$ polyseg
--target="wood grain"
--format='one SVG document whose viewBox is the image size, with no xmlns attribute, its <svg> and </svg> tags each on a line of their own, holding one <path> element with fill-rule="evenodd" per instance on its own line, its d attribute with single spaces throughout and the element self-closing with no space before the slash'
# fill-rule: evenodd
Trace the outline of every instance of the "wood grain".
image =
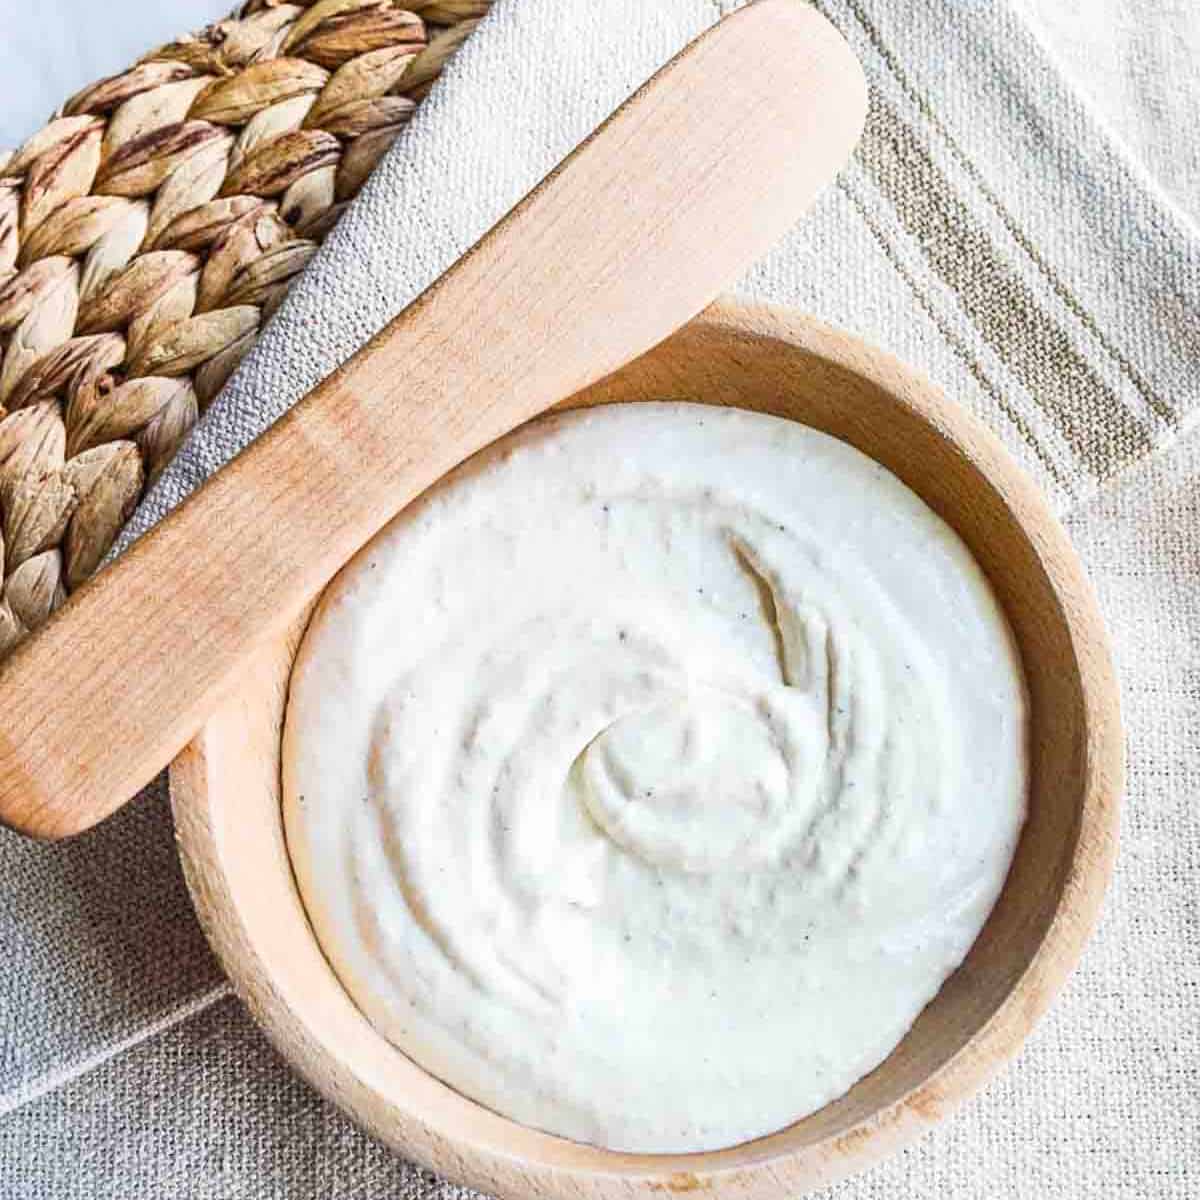
<svg viewBox="0 0 1200 1200">
<path fill-rule="evenodd" d="M 866 85 L 849 49 L 829 23 L 797 0 L 760 0 L 697 41 L 648 83 L 507 218 L 393 323 L 138 545 L 86 587 L 0 668 L 0 820 L 31 835 L 57 838 L 88 827 L 129 798 L 181 749 L 226 692 L 231 675 L 259 646 L 288 626 L 342 563 L 414 495 L 474 450 L 654 345 L 692 316 L 777 241 L 844 161 L 862 128 Z"/>
<path fill-rule="evenodd" d="M 320 1090 L 397 1151 L 456 1181 L 510 1199 L 610 1200 L 696 1190 L 732 1197 L 779 1198 L 832 1182 L 912 1139 L 963 1100 L 1014 1054 L 1074 966 L 1095 923 L 1115 855 L 1123 760 L 1117 686 L 1099 611 L 1077 557 L 1045 501 L 993 436 L 922 378 L 883 353 L 795 313 L 721 305 L 711 309 L 657 348 L 569 401 L 569 406 L 675 398 L 746 407 L 800 420 L 842 438 L 890 467 L 959 532 L 989 576 L 1016 634 L 1031 697 L 1030 812 L 1003 894 L 970 954 L 886 1062 L 834 1103 L 772 1136 L 715 1153 L 663 1156 L 617 1154 L 551 1137 L 491 1113 L 437 1081 L 376 1033 L 341 987 L 311 934 L 287 859 L 279 797 L 280 735 L 289 672 L 299 629 L 261 652 L 231 697 L 171 769 L 171 787 L 183 867 L 203 926 L 236 989 L 287 1059 Z"/>
</svg>

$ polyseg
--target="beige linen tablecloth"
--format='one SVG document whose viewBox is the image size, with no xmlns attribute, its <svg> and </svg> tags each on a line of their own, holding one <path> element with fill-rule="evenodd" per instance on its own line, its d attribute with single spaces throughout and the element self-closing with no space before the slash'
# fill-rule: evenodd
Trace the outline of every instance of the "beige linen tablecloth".
<svg viewBox="0 0 1200 1200">
<path fill-rule="evenodd" d="M 1200 777 L 1200 440 L 1192 433 L 1200 400 L 1200 241 L 1190 218 L 1154 182 L 1153 169 L 1188 203 L 1197 180 L 1197 147 L 1195 54 L 1200 38 L 1191 5 L 1134 4 L 1132 0 L 1073 0 L 1058 8 L 1028 0 L 820 0 L 864 61 L 874 89 L 871 120 L 858 156 L 813 214 L 739 286 L 740 292 L 804 307 L 892 349 L 993 425 L 1051 494 L 1091 570 L 1117 644 L 1129 734 L 1130 777 L 1121 860 L 1100 933 L 1067 991 L 1014 1065 L 959 1114 L 907 1152 L 827 1194 L 838 1197 L 1190 1197 L 1200 1191 L 1200 835 L 1193 813 Z M 453 1190 L 387 1154 L 289 1074 L 231 997 L 196 928 L 180 881 L 162 797 L 150 794 L 103 827 L 67 846 L 37 846 L 0 834 L 0 1197 L 449 1196 Z M 134 524 L 142 529 L 424 286 L 680 43 L 728 6 L 708 0 L 502 0 L 356 205 Z M 1138 164 L 1101 126 L 1135 143 L 1147 162 Z M 1120 48 L 1096 22 L 1128 23 Z M 1063 72 L 1094 94 L 1082 104 Z"/>
</svg>

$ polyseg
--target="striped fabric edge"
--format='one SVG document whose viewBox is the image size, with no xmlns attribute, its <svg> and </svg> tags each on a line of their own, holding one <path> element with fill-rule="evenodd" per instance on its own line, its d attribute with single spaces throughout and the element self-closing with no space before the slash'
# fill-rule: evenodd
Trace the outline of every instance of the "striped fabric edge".
<svg viewBox="0 0 1200 1200">
<path fill-rule="evenodd" d="M 869 188 L 849 170 L 840 184 L 912 291 L 1041 471 L 1052 492 L 1061 493 L 1060 509 L 1068 509 L 1145 455 L 1174 438 L 1184 424 L 1184 413 L 1144 374 L 1038 246 L 917 87 L 862 0 L 815 0 L 816 6 L 842 31 L 865 63 L 872 85 L 871 107 L 857 160 Z M 930 295 L 947 291 L 974 328 L 973 337 L 957 335 Z M 919 247 L 926 274 L 941 286 L 933 289 L 896 255 L 897 234 Z M 885 200 L 891 220 L 872 213 L 867 191 Z"/>
</svg>

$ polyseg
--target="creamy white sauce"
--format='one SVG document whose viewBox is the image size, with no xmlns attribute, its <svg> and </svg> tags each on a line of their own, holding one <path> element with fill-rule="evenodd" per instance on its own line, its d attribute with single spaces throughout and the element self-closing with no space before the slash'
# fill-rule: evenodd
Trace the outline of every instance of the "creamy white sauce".
<svg viewBox="0 0 1200 1200">
<path fill-rule="evenodd" d="M 888 471 L 845 444 L 789 421 L 695 404 L 623 405 L 545 420 L 502 441 L 408 509 L 346 568 L 327 593 L 305 639 L 293 676 L 283 749 L 287 843 L 317 939 L 354 1001 L 391 1041 L 448 1084 L 511 1118 L 558 1134 L 626 1151 L 688 1151 L 721 1147 L 778 1129 L 836 1097 L 885 1058 L 970 947 L 1000 891 L 1024 817 L 1026 708 L 1019 664 L 1007 625 L 981 571 L 952 530 Z"/>
</svg>

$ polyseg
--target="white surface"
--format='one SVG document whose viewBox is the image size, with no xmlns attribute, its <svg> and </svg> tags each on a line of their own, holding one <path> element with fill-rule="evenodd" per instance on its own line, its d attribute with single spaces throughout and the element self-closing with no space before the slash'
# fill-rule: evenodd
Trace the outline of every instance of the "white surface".
<svg viewBox="0 0 1200 1200">
<path fill-rule="evenodd" d="M 710 1151 L 774 1132 L 842 1094 L 886 1057 L 973 943 L 1004 883 L 1024 815 L 1026 718 L 1021 673 L 1010 631 L 982 572 L 956 534 L 890 472 L 844 443 L 776 417 L 689 404 L 634 404 L 563 415 L 508 438 L 405 512 L 342 573 L 311 623 L 292 675 L 282 760 L 288 846 L 311 922 L 342 982 L 381 1033 L 441 1079 L 510 1118 L 564 1136 L 634 1153 Z"/>
<path fill-rule="evenodd" d="M 13 148 L 45 122 L 66 98 L 99 78 L 122 71 L 148 50 L 226 16 L 236 0 L 171 0 L 165 4 L 145 0 L 0 0 L 0 150 Z"/>
</svg>

